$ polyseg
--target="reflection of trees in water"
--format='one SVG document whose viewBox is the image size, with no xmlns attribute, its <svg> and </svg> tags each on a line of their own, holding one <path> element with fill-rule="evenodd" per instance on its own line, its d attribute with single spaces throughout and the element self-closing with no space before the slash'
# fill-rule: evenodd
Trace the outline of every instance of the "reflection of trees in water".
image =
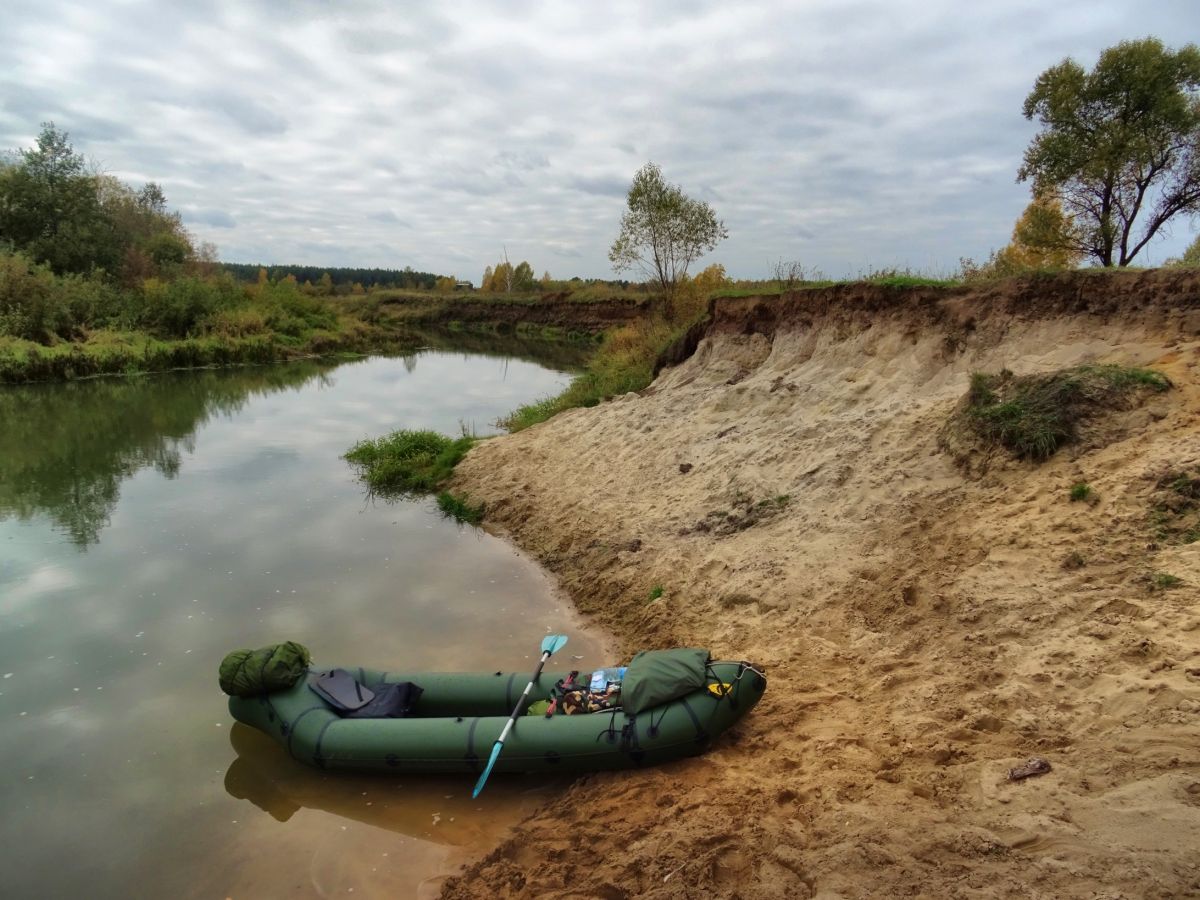
<svg viewBox="0 0 1200 900">
<path fill-rule="evenodd" d="M 342 362 L 303 361 L 283 365 L 221 370 L 201 370 L 128 378 L 102 378 L 59 384 L 0 387 L 0 519 L 14 516 L 23 520 L 44 513 L 82 549 L 97 541 L 119 499 L 121 482 L 150 467 L 169 479 L 179 474 L 184 455 L 193 452 L 195 431 L 215 415 L 232 416 L 240 411 L 251 397 L 304 386 L 314 378 L 329 384 L 327 373 Z M 504 358 L 521 358 L 562 371 L 581 367 L 595 345 L 588 342 L 552 342 L 515 334 L 455 330 L 421 332 L 419 341 L 429 348 Z M 418 353 L 402 355 L 403 367 L 411 373 L 417 365 Z"/>
<path fill-rule="evenodd" d="M 15 516 L 23 520 L 44 512 L 82 548 L 96 542 L 118 500 L 122 481 L 149 467 L 171 479 L 179 473 L 184 454 L 193 452 L 196 430 L 215 415 L 231 416 L 241 410 L 250 397 L 300 387 L 314 378 L 325 379 L 333 364 L 308 361 L 260 368 L 209 370 L 130 378 L 103 378 L 63 384 L 0 387 L 0 518 Z"/>
</svg>

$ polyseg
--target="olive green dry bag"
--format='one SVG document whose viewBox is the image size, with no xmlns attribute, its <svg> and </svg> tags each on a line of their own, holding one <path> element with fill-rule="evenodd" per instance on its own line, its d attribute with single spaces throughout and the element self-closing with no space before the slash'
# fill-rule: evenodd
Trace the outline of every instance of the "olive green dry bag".
<svg viewBox="0 0 1200 900">
<path fill-rule="evenodd" d="M 299 643 L 288 641 L 254 650 L 243 649 L 230 652 L 220 664 L 219 679 L 221 690 L 229 696 L 250 697 L 285 689 L 291 687 L 307 673 L 311 658 L 308 649 Z"/>
<path fill-rule="evenodd" d="M 667 650 L 643 651 L 634 656 L 621 683 L 621 705 L 626 714 L 633 715 L 678 698 L 703 687 L 706 682 L 706 666 L 710 658 L 709 650 L 698 648 L 682 648 Z"/>
</svg>

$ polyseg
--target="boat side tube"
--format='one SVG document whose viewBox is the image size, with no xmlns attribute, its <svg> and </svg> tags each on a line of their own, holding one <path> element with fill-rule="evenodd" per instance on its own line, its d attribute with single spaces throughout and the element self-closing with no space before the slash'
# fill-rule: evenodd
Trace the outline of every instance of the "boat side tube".
<svg viewBox="0 0 1200 900">
<path fill-rule="evenodd" d="M 410 680 L 424 688 L 415 717 L 402 719 L 342 719 L 302 681 L 289 690 L 257 698 L 230 698 L 230 708 L 235 718 L 273 736 L 297 759 L 326 769 L 401 773 L 480 772 L 527 680 L 528 673 L 396 673 L 349 669 L 367 687 Z M 496 765 L 496 772 L 590 771 L 639 767 L 699 754 L 757 703 L 766 687 L 764 674 L 745 662 L 716 662 L 709 665 L 709 683 L 705 688 L 631 717 L 619 709 L 585 715 L 523 716 L 517 722 Z M 551 688 L 565 673 L 543 672 L 529 700 L 547 699 Z"/>
</svg>

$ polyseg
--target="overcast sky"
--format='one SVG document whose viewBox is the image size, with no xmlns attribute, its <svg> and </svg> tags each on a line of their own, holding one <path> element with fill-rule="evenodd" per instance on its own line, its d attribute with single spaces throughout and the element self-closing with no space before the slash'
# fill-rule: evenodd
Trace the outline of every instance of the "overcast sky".
<svg viewBox="0 0 1200 900">
<path fill-rule="evenodd" d="M 1076 0 L 966 4 L 958 0 L 592 3 L 153 2 L 4 0 L 0 44 L 0 149 L 29 146 L 46 119 L 69 131 L 77 148 L 129 183 L 157 180 L 196 237 L 214 242 L 226 261 L 404 267 L 478 279 L 503 250 L 557 276 L 612 277 L 607 258 L 631 176 L 648 159 L 660 164 L 667 178 L 714 205 L 731 235 L 711 256 L 736 277 L 766 277 L 775 259 L 796 259 L 836 277 L 890 264 L 943 273 L 1006 243 L 1029 194 L 1014 175 L 1035 127 L 1021 117 L 1021 104 L 1038 73 L 1069 55 L 1090 68 L 1101 49 L 1125 39 L 1156 35 L 1172 47 L 1198 35 L 1197 0 Z M 1183 250 L 1197 227 L 1185 219 L 1150 249 L 1150 263 Z"/>
</svg>

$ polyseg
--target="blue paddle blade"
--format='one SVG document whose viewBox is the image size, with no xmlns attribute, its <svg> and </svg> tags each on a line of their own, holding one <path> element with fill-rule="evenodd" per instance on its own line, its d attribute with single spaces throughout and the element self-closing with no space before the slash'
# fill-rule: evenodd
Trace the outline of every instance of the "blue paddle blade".
<svg viewBox="0 0 1200 900">
<path fill-rule="evenodd" d="M 503 745 L 499 740 L 494 745 L 487 765 L 474 787 L 473 794 L 473 799 L 477 798 L 481 792 L 489 776 L 491 771 L 499 756 Z"/>
<path fill-rule="evenodd" d="M 567 642 L 569 638 L 565 635 L 547 635 L 543 640 L 541 646 L 541 652 L 553 654 L 559 651 Z"/>
</svg>

